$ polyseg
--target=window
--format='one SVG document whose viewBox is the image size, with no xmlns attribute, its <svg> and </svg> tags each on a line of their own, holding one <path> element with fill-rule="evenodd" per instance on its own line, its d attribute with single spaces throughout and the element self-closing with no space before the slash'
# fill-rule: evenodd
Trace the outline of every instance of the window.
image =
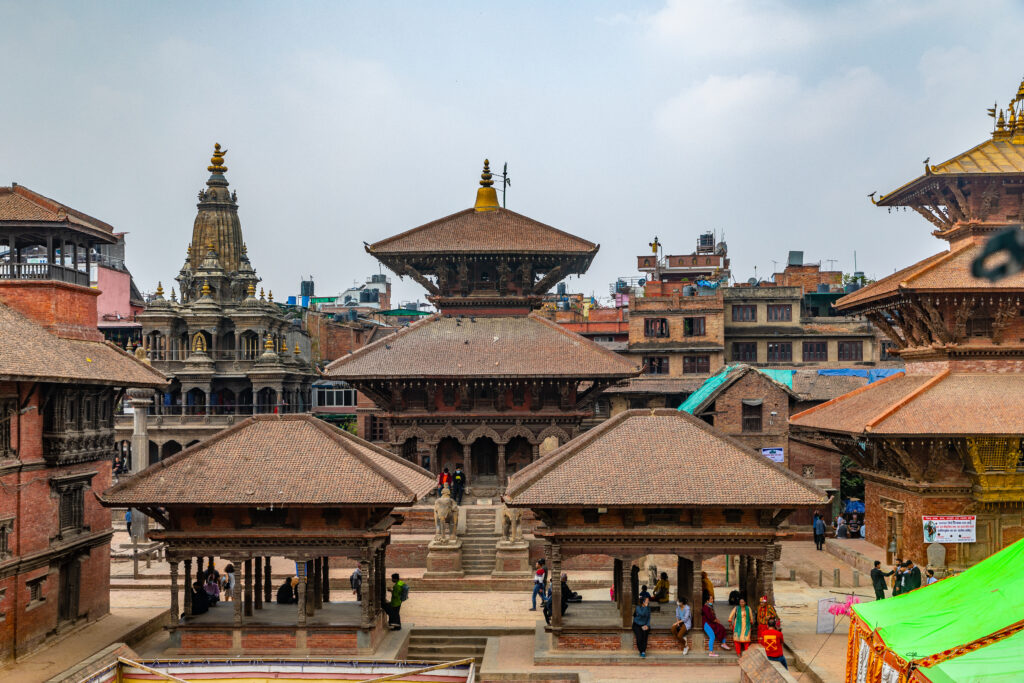
<svg viewBox="0 0 1024 683">
<path fill-rule="evenodd" d="M 520 384 L 521 385 L 515 385 L 512 389 L 512 402 L 514 406 L 521 406 L 525 405 L 525 397 L 526 391 L 525 386 Z"/>
<path fill-rule="evenodd" d="M 863 360 L 863 341 L 840 341 L 838 344 L 838 360 L 843 361 L 859 361 Z"/>
<path fill-rule="evenodd" d="M 60 532 L 82 530 L 84 514 L 84 504 L 83 487 L 68 487 L 60 493 L 59 513 L 60 527 Z"/>
<path fill-rule="evenodd" d="M 723 513 L 726 523 L 733 524 L 737 524 L 742 521 L 743 513 L 742 509 L 724 509 Z"/>
<path fill-rule="evenodd" d="M 752 305 L 732 305 L 732 322 L 756 322 L 757 318 L 756 311 L 756 306 Z"/>
<path fill-rule="evenodd" d="M 15 400 L 0 400 L 0 457 L 14 452 L 11 446 L 11 421 L 8 417 L 16 410 L 17 404 Z"/>
<path fill-rule="evenodd" d="M 684 336 L 705 336 L 706 332 L 705 317 L 686 317 L 684 320 Z"/>
<path fill-rule="evenodd" d="M 891 360 L 898 360 L 899 358 L 898 354 L 893 353 L 893 350 L 897 348 L 897 346 L 894 342 L 886 340 L 881 342 L 880 353 L 880 360 L 884 361 Z"/>
<path fill-rule="evenodd" d="M 456 400 L 455 387 L 452 385 L 444 385 L 442 392 L 442 396 L 444 405 L 451 406 L 455 406 Z"/>
<path fill-rule="evenodd" d="M 815 465 L 802 465 L 802 475 L 804 478 L 813 479 L 815 472 Z"/>
<path fill-rule="evenodd" d="M 767 359 L 769 363 L 774 362 L 792 362 L 792 342 L 769 342 L 767 345 Z"/>
<path fill-rule="evenodd" d="M 702 355 L 698 356 L 683 356 L 683 374 L 705 374 L 710 372 L 710 357 L 707 355 Z"/>
<path fill-rule="evenodd" d="M 664 338 L 669 336 L 668 320 L 664 318 L 644 318 L 644 333 L 646 337 Z"/>
<path fill-rule="evenodd" d="M 343 387 L 316 387 L 316 405 L 319 407 L 354 407 L 356 404 L 356 390 L 351 388 Z"/>
<path fill-rule="evenodd" d="M 11 538 L 13 531 L 14 517 L 8 517 L 10 518 L 0 519 L 0 560 L 6 559 L 12 555 L 10 544 Z"/>
<path fill-rule="evenodd" d="M 386 424 L 381 418 L 371 415 L 368 419 L 368 441 L 382 441 L 386 440 Z"/>
<path fill-rule="evenodd" d="M 762 399 L 744 399 L 742 403 L 742 432 L 762 432 Z"/>
<path fill-rule="evenodd" d="M 968 319 L 966 332 L 968 337 L 987 337 L 992 336 L 992 329 L 993 319 L 985 317 L 973 317 Z"/>
<path fill-rule="evenodd" d="M 780 305 L 767 305 L 767 321 L 792 321 L 792 305 L 788 304 L 782 304 Z"/>
<path fill-rule="evenodd" d="M 643 362 L 646 369 L 646 374 L 653 374 L 660 375 L 669 373 L 669 358 L 666 356 L 649 356 L 644 358 Z"/>
<path fill-rule="evenodd" d="M 47 576 L 40 577 L 27 581 L 26 584 L 29 590 L 30 598 L 30 605 L 37 604 L 45 600 L 42 593 L 43 585 L 45 583 Z"/>
<path fill-rule="evenodd" d="M 803 362 L 823 362 L 828 360 L 827 355 L 827 342 L 821 341 L 815 342 L 803 342 Z"/>
<path fill-rule="evenodd" d="M 732 360 L 736 361 L 753 362 L 757 362 L 757 346 L 756 342 L 733 342 L 732 347 Z"/>
<path fill-rule="evenodd" d="M 594 416 L 600 418 L 605 418 L 609 417 L 611 408 L 610 399 L 606 397 L 600 397 L 595 401 L 594 408 Z"/>
</svg>

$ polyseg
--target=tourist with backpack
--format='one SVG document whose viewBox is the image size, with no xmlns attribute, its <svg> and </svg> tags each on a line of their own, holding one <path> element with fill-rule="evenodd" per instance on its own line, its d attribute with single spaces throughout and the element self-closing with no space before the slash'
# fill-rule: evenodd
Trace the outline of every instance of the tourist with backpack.
<svg viewBox="0 0 1024 683">
<path fill-rule="evenodd" d="M 388 617 L 389 627 L 393 630 L 401 630 L 401 625 L 400 612 L 402 603 L 408 599 L 409 589 L 408 584 L 401 580 L 398 572 L 391 575 L 393 583 L 390 600 L 383 605 L 383 608 Z"/>
<path fill-rule="evenodd" d="M 456 465 L 456 469 L 452 481 L 452 496 L 458 505 L 461 505 L 463 497 L 465 491 L 466 477 L 461 465 Z"/>
</svg>

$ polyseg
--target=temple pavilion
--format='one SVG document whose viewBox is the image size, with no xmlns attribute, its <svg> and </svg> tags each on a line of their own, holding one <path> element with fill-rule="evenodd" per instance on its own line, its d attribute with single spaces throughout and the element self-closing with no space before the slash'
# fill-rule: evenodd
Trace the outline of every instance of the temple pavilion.
<svg viewBox="0 0 1024 683">
<path fill-rule="evenodd" d="M 132 507 L 143 511 L 163 526 L 148 536 L 165 544 L 171 579 L 170 604 L 173 648 L 188 653 L 269 652 L 313 654 L 352 654 L 373 652 L 385 634 L 382 606 L 386 587 L 385 555 L 391 527 L 404 519 L 394 508 L 411 506 L 434 487 L 431 473 L 308 414 L 304 415 L 257 415 L 244 420 L 205 441 L 157 463 L 106 491 L 100 501 L 107 507 Z M 204 567 L 202 557 L 223 557 L 237 568 L 233 602 L 218 604 L 204 614 L 192 615 L 190 586 Z M 340 558 L 347 558 L 346 569 L 359 562 L 364 576 L 362 601 L 329 602 L 330 566 Z M 272 603 L 270 556 L 294 559 L 298 578 L 298 605 Z M 178 593 L 184 586 L 184 605 L 179 604 Z"/>
<path fill-rule="evenodd" d="M 969 566 L 1024 536 L 1021 511 L 1024 506 L 1024 322 L 1022 315 L 1024 274 L 1018 273 L 994 282 L 972 275 L 972 263 L 982 255 L 986 240 L 995 233 L 1024 222 L 1024 82 L 1006 108 L 997 112 L 991 138 L 939 165 L 925 165 L 924 174 L 878 199 L 875 204 L 889 208 L 910 207 L 933 225 L 933 235 L 948 243 L 948 248 L 840 299 L 835 306 L 846 313 L 864 315 L 888 335 L 906 366 L 906 374 L 890 377 L 791 417 L 791 434 L 830 441 L 855 462 L 865 481 L 868 541 L 885 548 L 890 558 L 911 557 L 920 564 Z M 961 517 L 967 536 L 959 543 L 924 535 L 925 516 Z"/>
<path fill-rule="evenodd" d="M 774 563 L 781 558 L 780 525 L 796 509 L 822 507 L 830 501 L 826 492 L 686 412 L 670 409 L 624 411 L 573 440 L 511 477 L 505 498 L 508 507 L 529 509 L 540 522 L 533 534 L 544 542 L 553 593 L 553 616 L 546 630 L 550 652 L 578 650 L 632 650 L 630 625 L 637 592 L 637 566 L 646 555 L 673 555 L 678 559 L 672 586 L 695 607 L 692 634 L 699 637 L 703 561 L 719 555 L 739 556 L 739 588 L 753 604 L 762 594 L 773 601 Z M 613 556 L 615 601 L 575 604 L 564 617 L 561 612 L 560 579 L 564 560 L 587 553 Z M 679 649 L 668 630 L 673 620 L 668 612 L 653 622 L 650 649 Z"/>
<path fill-rule="evenodd" d="M 544 294 L 564 277 L 585 272 L 599 249 L 598 245 L 499 206 L 486 160 L 474 206 L 370 245 L 365 250 L 401 277 L 407 275 L 423 286 L 439 312 L 333 362 L 325 371 L 328 377 L 350 383 L 374 401 L 376 408 L 359 414 L 359 433 L 433 472 L 463 464 L 475 494 L 504 488 L 506 477 L 579 433 L 583 422 L 593 416 L 593 402 L 604 389 L 639 372 L 630 361 L 532 312 L 541 305 Z"/>
</svg>

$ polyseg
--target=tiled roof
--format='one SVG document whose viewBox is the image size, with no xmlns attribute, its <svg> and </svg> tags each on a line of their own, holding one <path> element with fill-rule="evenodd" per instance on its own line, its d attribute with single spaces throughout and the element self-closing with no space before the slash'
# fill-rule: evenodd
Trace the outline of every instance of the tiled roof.
<svg viewBox="0 0 1024 683">
<path fill-rule="evenodd" d="M 392 377 L 488 377 L 514 376 L 547 377 L 627 377 L 637 374 L 634 364 L 627 359 L 563 328 L 559 325 L 539 316 L 452 317 L 436 314 L 401 329 L 395 334 L 371 343 L 327 365 L 326 376 L 340 380 Z"/>
<path fill-rule="evenodd" d="M 230 505 L 325 506 L 410 505 L 434 488 L 433 476 L 421 468 L 310 415 L 259 415 L 247 419 L 207 440 L 153 465 L 105 492 L 100 499 L 108 506 Z"/>
<path fill-rule="evenodd" d="M 1024 270 L 993 283 L 986 279 L 975 278 L 971 273 L 971 264 L 984 247 L 980 244 L 968 243 L 955 249 L 938 253 L 839 299 L 835 305 L 837 309 L 850 309 L 860 305 L 887 298 L 902 290 L 919 291 L 960 291 L 981 290 L 988 292 L 1024 290 Z"/>
<path fill-rule="evenodd" d="M 98 233 L 107 233 L 110 237 L 110 241 L 114 241 L 114 228 L 106 223 L 26 188 L 20 185 L 9 187 L 0 187 L 0 223 L 7 221 L 32 222 L 68 222 L 74 226 Z"/>
<path fill-rule="evenodd" d="M 816 369 L 797 369 L 793 378 L 793 389 L 801 401 L 828 401 L 867 385 L 868 377 L 825 375 L 820 375 Z"/>
<path fill-rule="evenodd" d="M 772 462 L 693 416 L 673 409 L 625 411 L 553 451 L 512 476 L 506 496 L 512 506 L 536 507 L 707 506 L 814 506 L 826 502 L 829 496 L 792 472 Z"/>
<path fill-rule="evenodd" d="M 110 343 L 103 341 L 90 341 L 62 338 L 51 333 L 40 325 L 0 302 L 0 379 L 6 380 L 86 383 L 122 387 L 157 387 L 165 385 L 168 379 L 160 372 Z"/>
<path fill-rule="evenodd" d="M 927 182 L 931 176 L 994 174 L 1015 174 L 1024 173 L 1024 146 L 1015 144 L 1007 140 L 994 140 L 990 139 L 940 164 L 929 166 L 925 175 L 920 176 L 882 197 L 878 201 L 879 205 L 888 206 L 893 199 L 899 200 L 899 196 L 923 182 Z"/>
<path fill-rule="evenodd" d="M 604 393 L 620 393 L 624 394 L 631 393 L 672 394 L 689 393 L 693 392 L 703 384 L 705 378 L 665 378 L 647 375 L 629 379 L 623 383 L 606 389 Z"/>
<path fill-rule="evenodd" d="M 368 252 L 375 255 L 410 253 L 473 253 L 490 252 L 543 253 L 596 253 L 598 245 L 511 211 L 501 208 L 490 211 L 478 211 L 467 209 L 380 241 L 367 247 Z"/>
<path fill-rule="evenodd" d="M 1024 435 L 1024 384 L 1019 375 L 990 373 L 941 373 L 937 374 L 897 374 L 790 417 L 790 425 L 835 433 L 889 435 Z"/>
</svg>

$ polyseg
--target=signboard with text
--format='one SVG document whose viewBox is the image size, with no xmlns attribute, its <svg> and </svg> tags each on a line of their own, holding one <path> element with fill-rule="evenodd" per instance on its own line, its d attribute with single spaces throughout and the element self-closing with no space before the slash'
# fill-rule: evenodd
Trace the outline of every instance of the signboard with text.
<svg viewBox="0 0 1024 683">
<path fill-rule="evenodd" d="M 761 451 L 762 455 L 775 462 L 780 463 L 784 462 L 784 448 L 762 448 Z"/>
<path fill-rule="evenodd" d="M 976 543 L 976 515 L 963 515 L 961 516 L 922 516 L 924 543 Z"/>
</svg>

